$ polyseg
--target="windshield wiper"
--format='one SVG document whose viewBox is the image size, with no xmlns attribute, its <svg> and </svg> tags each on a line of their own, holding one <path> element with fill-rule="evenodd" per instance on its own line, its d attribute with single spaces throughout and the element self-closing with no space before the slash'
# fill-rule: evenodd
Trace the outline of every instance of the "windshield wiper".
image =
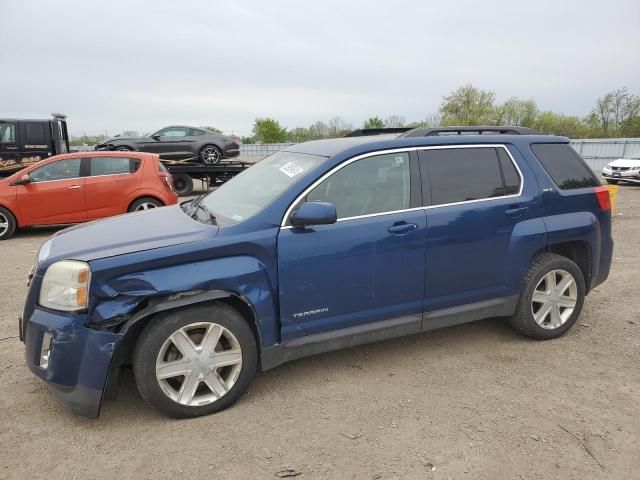
<svg viewBox="0 0 640 480">
<path fill-rule="evenodd" d="M 198 216 L 197 214 L 198 210 L 203 211 L 207 216 L 209 220 L 212 225 L 217 225 L 217 221 L 216 217 L 205 205 L 200 203 L 201 202 L 197 202 L 192 206 L 193 210 L 190 215 L 190 217 L 196 220 Z"/>
</svg>

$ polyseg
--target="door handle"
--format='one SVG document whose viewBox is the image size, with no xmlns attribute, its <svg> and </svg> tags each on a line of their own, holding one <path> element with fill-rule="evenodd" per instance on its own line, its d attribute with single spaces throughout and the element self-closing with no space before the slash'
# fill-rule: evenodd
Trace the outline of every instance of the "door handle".
<svg viewBox="0 0 640 480">
<path fill-rule="evenodd" d="M 79 189 L 83 187 L 80 185 L 74 185 L 67 188 L 71 190 L 75 189 Z"/>
<path fill-rule="evenodd" d="M 517 218 L 521 217 L 528 209 L 528 207 L 521 207 L 515 206 L 506 210 L 505 209 L 505 214 L 512 217 Z"/>
<path fill-rule="evenodd" d="M 418 228 L 417 224 L 401 222 L 403 223 L 396 223 L 388 228 L 388 232 L 398 235 L 403 235 L 408 233 Z"/>
</svg>

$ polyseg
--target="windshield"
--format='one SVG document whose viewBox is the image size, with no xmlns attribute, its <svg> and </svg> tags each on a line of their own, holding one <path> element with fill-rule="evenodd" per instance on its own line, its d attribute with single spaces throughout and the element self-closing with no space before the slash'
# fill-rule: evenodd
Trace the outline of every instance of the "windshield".
<svg viewBox="0 0 640 480">
<path fill-rule="evenodd" d="M 232 224 L 241 222 L 253 216 L 266 207 L 298 180 L 302 176 L 322 162 L 324 157 L 299 153 L 287 152 L 277 152 L 244 171 L 208 195 L 202 200 L 202 204 L 215 215 L 220 223 Z"/>
</svg>

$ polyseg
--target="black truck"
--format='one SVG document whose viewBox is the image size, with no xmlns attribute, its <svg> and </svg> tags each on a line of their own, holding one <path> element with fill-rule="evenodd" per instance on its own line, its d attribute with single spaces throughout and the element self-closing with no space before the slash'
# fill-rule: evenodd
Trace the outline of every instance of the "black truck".
<svg viewBox="0 0 640 480">
<path fill-rule="evenodd" d="M 69 143 L 67 127 L 65 116 L 61 114 L 52 114 L 52 119 L 0 119 L 0 176 L 7 176 L 25 167 L 51 156 L 69 152 Z"/>
</svg>

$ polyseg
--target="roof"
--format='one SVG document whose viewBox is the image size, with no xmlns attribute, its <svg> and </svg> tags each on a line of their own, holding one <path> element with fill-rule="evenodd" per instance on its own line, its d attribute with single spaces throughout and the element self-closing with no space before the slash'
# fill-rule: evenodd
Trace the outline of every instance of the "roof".
<svg viewBox="0 0 640 480">
<path fill-rule="evenodd" d="M 332 157 L 343 152 L 355 155 L 375 150 L 440 145 L 491 144 L 513 144 L 518 145 L 536 143 L 569 143 L 569 138 L 545 135 L 512 135 L 508 134 L 490 135 L 459 135 L 427 136 L 399 138 L 395 135 L 383 135 L 351 137 L 311 141 L 292 145 L 282 151 L 308 154 L 327 157 Z"/>
</svg>

